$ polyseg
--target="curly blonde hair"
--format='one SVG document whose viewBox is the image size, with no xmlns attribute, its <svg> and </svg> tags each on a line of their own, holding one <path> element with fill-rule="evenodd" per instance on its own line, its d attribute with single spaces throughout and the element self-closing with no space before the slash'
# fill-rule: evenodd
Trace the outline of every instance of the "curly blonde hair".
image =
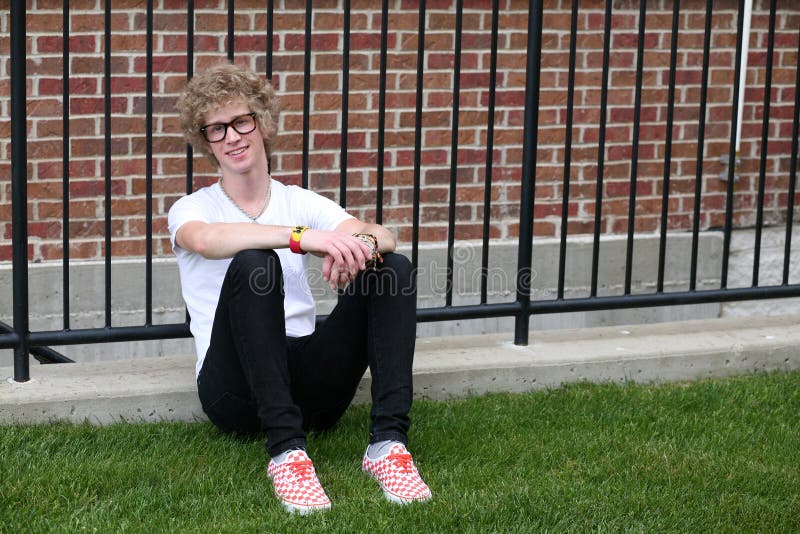
<svg viewBox="0 0 800 534">
<path fill-rule="evenodd" d="M 263 138 L 267 159 L 271 156 L 273 143 L 277 130 L 279 105 L 273 86 L 246 66 L 229 63 L 224 63 L 212 67 L 193 77 L 187 84 L 178 99 L 176 105 L 180 115 L 180 125 L 185 138 L 194 148 L 207 156 L 216 167 L 220 166 L 199 129 L 205 125 L 204 118 L 207 114 L 235 100 L 240 99 L 246 102 L 252 112 L 256 114 L 256 121 Z"/>
</svg>

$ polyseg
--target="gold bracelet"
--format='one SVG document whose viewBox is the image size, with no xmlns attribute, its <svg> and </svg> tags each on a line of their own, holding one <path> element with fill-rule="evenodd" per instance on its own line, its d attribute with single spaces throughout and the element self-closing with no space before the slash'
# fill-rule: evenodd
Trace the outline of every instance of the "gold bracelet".
<svg viewBox="0 0 800 534">
<path fill-rule="evenodd" d="M 357 238 L 367 245 L 371 250 L 371 259 L 366 262 L 367 269 L 368 268 L 376 269 L 378 263 L 384 261 L 380 253 L 379 253 L 377 237 L 372 234 L 366 233 L 356 233 L 352 235 Z"/>
</svg>

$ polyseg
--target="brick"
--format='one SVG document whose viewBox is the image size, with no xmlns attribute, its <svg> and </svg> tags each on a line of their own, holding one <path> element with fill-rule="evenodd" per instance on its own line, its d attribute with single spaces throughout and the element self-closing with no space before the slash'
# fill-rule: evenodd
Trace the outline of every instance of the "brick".
<svg viewBox="0 0 800 534">
<path fill-rule="evenodd" d="M 513 90 L 503 91 L 498 90 L 496 93 L 496 105 L 499 107 L 507 106 L 516 107 L 524 105 L 525 97 L 525 92 Z"/>
<path fill-rule="evenodd" d="M 59 100 L 53 99 L 38 99 L 27 102 L 27 115 L 29 118 L 38 117 L 45 117 L 52 116 L 53 113 L 60 113 L 61 106 Z"/>
<path fill-rule="evenodd" d="M 48 120 L 38 120 L 34 121 L 34 133 L 32 136 L 33 139 L 41 139 L 43 138 L 61 136 L 63 129 L 61 120 Z"/>
<path fill-rule="evenodd" d="M 79 243 L 70 242 L 70 258 L 75 259 L 93 259 L 98 257 L 98 245 L 95 241 L 88 242 L 84 241 Z M 39 245 L 39 252 L 43 260 L 56 260 L 63 258 L 63 249 L 61 243 L 43 243 Z"/>
<path fill-rule="evenodd" d="M 70 100 L 70 115 L 103 115 L 105 108 L 105 99 L 101 97 L 75 97 Z M 122 113 L 126 111 L 127 105 L 127 99 L 123 97 L 111 97 L 110 102 L 110 109 L 112 113 Z"/>
<path fill-rule="evenodd" d="M 95 159 L 89 159 L 83 160 L 71 156 L 69 161 L 70 177 L 74 178 L 97 177 L 99 165 Z"/>
<path fill-rule="evenodd" d="M 145 241 L 141 239 L 113 239 L 111 243 L 111 254 L 118 257 L 129 256 L 145 256 Z M 105 242 L 101 242 L 100 251 L 100 255 L 105 255 L 106 251 Z"/>
<path fill-rule="evenodd" d="M 350 48 L 352 51 L 365 50 L 380 50 L 381 42 L 381 37 L 379 32 L 370 32 L 368 33 L 354 32 L 350 34 Z"/>
<path fill-rule="evenodd" d="M 266 50 L 267 46 L 266 35 L 242 35 L 240 34 L 235 36 L 235 49 L 248 50 Z"/>
<path fill-rule="evenodd" d="M 29 238 L 61 238 L 61 225 L 60 221 L 49 221 L 43 222 L 29 221 L 27 225 L 28 234 Z"/>
<path fill-rule="evenodd" d="M 178 153 L 184 149 L 185 145 L 183 138 L 175 136 L 153 136 L 152 143 L 153 154 L 169 154 Z M 138 137 L 133 139 L 132 150 L 134 154 L 146 154 L 146 138 L 142 137 Z"/>
<path fill-rule="evenodd" d="M 143 76 L 116 76 L 111 78 L 111 88 L 112 94 L 127 93 L 143 93 L 146 89 L 146 78 Z"/>
<path fill-rule="evenodd" d="M 52 161 L 36 161 L 34 164 L 34 171 L 29 175 L 29 178 L 36 180 L 61 179 L 64 175 L 62 161 L 50 160 Z"/>
<path fill-rule="evenodd" d="M 97 203 L 93 200 L 84 200 L 74 201 L 70 200 L 68 204 L 69 214 L 70 218 L 94 218 L 97 214 Z M 52 218 L 63 218 L 64 208 L 63 202 L 59 201 L 57 202 L 38 202 L 37 207 L 39 219 L 44 220 Z"/>
<path fill-rule="evenodd" d="M 105 238 L 105 221 L 94 219 L 92 220 L 71 220 L 69 227 L 69 235 L 71 239 L 92 238 Z M 124 221 L 117 219 L 111 221 L 111 237 L 117 237 L 125 235 L 124 228 L 125 226 Z"/>
<path fill-rule="evenodd" d="M 70 191 L 70 198 L 91 198 L 102 197 L 105 193 L 105 184 L 103 180 L 71 180 L 69 189 Z M 111 179 L 111 191 L 112 195 L 117 195 L 124 194 L 126 190 L 126 183 L 122 180 L 115 180 Z M 43 195 L 39 198 L 46 198 Z M 59 186 L 60 193 L 60 183 Z"/>
</svg>

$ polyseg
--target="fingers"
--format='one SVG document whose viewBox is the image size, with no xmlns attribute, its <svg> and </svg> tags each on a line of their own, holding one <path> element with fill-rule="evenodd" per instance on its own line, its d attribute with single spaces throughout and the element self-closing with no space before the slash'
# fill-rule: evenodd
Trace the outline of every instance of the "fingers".
<svg viewBox="0 0 800 534">
<path fill-rule="evenodd" d="M 354 280 L 358 273 L 366 268 L 366 263 L 370 257 L 371 251 L 362 241 L 348 234 L 340 232 L 332 232 L 309 230 L 303 236 L 302 245 L 303 249 L 324 257 L 323 268 L 323 278 L 328 281 L 333 289 L 346 286 L 350 282 Z"/>
<path fill-rule="evenodd" d="M 332 290 L 345 287 L 350 283 L 354 281 L 359 271 L 354 271 L 344 263 L 336 260 L 332 256 L 328 255 L 323 259 L 323 276 L 328 282 Z M 327 263 L 328 268 L 327 273 L 325 268 Z"/>
<path fill-rule="evenodd" d="M 322 271 L 323 279 L 327 281 L 330 280 L 332 266 L 333 264 L 333 258 L 328 255 L 323 256 Z"/>
</svg>

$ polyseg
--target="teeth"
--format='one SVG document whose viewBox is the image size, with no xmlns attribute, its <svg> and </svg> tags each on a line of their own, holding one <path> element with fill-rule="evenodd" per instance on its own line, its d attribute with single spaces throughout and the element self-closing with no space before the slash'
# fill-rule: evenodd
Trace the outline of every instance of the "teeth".
<svg viewBox="0 0 800 534">
<path fill-rule="evenodd" d="M 229 152 L 230 153 L 228 154 L 233 156 L 241 154 L 245 149 L 245 147 Z"/>
</svg>

